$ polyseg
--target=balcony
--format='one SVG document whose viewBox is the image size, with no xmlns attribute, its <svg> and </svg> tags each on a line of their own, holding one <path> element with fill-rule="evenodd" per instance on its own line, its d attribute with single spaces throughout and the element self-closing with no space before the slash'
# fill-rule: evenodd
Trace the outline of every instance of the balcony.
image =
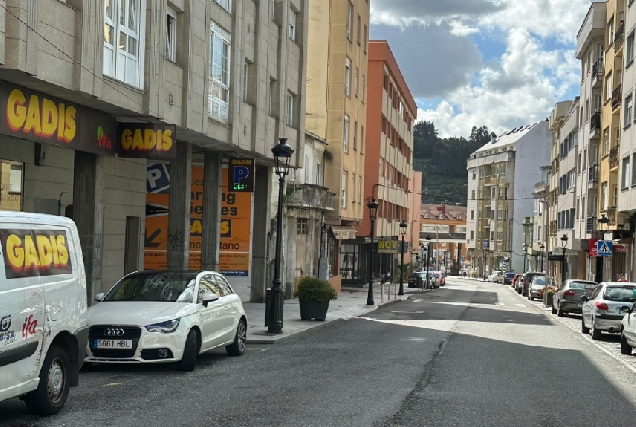
<svg viewBox="0 0 636 427">
<path fill-rule="evenodd" d="M 610 170 L 617 168 L 618 168 L 619 164 L 620 156 L 620 145 L 618 144 L 610 150 L 609 155 L 609 162 Z"/>
<path fill-rule="evenodd" d="M 300 185 L 292 185 L 288 186 L 285 202 L 288 208 L 316 209 L 322 211 L 333 211 L 335 193 L 328 192 L 328 188 L 310 184 L 302 184 Z"/>
<path fill-rule="evenodd" d="M 590 121 L 590 138 L 599 137 L 601 136 L 601 113 L 597 111 L 591 116 Z"/>
<path fill-rule="evenodd" d="M 596 186 L 598 182 L 598 166 L 599 165 L 595 164 L 588 168 L 588 188 L 590 189 L 596 187 Z"/>
<path fill-rule="evenodd" d="M 615 112 L 621 106 L 622 94 L 622 86 L 620 83 L 614 90 L 612 93 L 612 100 L 611 98 L 612 106 L 612 111 Z"/>
<path fill-rule="evenodd" d="M 604 68 L 603 65 L 603 58 L 599 58 L 594 64 L 592 68 L 592 75 L 591 77 L 592 89 L 599 89 L 602 85 Z"/>
<path fill-rule="evenodd" d="M 484 184 L 485 186 L 489 186 L 493 184 L 491 176 L 486 176 L 484 179 Z"/>
<path fill-rule="evenodd" d="M 624 33 L 625 31 L 624 20 L 620 25 L 616 31 L 615 37 L 614 39 L 614 43 L 615 55 L 619 55 L 624 43 Z"/>
</svg>

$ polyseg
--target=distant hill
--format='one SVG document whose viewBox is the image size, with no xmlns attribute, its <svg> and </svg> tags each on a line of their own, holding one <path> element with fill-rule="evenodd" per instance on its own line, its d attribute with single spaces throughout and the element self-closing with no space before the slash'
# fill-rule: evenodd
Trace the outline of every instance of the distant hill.
<svg viewBox="0 0 636 427">
<path fill-rule="evenodd" d="M 457 205 L 466 206 L 468 197 L 467 190 L 467 161 L 471 153 L 487 143 L 494 134 L 489 132 L 486 126 L 472 128 L 470 139 L 466 139 L 462 137 L 440 138 L 433 122 L 418 122 L 414 127 L 414 157 L 413 166 L 414 170 L 423 172 L 422 177 L 422 203 L 444 203 L 450 205 Z"/>
</svg>

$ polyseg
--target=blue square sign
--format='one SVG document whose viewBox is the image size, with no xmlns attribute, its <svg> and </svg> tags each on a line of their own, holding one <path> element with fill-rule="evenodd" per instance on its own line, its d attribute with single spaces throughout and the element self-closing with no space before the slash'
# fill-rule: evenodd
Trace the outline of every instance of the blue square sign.
<svg viewBox="0 0 636 427">
<path fill-rule="evenodd" d="M 614 243 L 612 241 L 604 240 L 601 240 L 597 241 L 597 255 L 600 256 L 611 256 L 613 247 L 612 243 Z"/>
</svg>

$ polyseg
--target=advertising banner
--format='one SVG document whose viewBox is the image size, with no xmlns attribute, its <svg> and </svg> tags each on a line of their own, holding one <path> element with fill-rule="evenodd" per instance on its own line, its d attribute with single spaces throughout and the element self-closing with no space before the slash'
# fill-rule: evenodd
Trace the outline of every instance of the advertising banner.
<svg viewBox="0 0 636 427">
<path fill-rule="evenodd" d="M 224 167 L 222 177 L 222 199 L 220 233 L 220 265 L 219 272 L 227 276 L 248 276 L 249 268 L 251 233 L 251 209 L 252 197 L 251 193 L 237 193 L 228 191 L 228 169 Z M 160 269 L 167 267 L 167 248 L 169 244 L 168 229 L 169 197 L 170 182 L 169 164 L 148 164 L 147 175 L 147 189 L 144 256 L 144 269 Z M 191 189 L 189 259 L 189 269 L 201 269 L 203 197 L 203 166 L 192 166 Z"/>
<path fill-rule="evenodd" d="M 66 274 L 71 274 L 73 270 L 69 252 L 69 244 L 64 230 L 0 229 L 0 242 L 4 256 L 5 276 L 8 279 L 36 276 L 46 276 Z"/>
</svg>

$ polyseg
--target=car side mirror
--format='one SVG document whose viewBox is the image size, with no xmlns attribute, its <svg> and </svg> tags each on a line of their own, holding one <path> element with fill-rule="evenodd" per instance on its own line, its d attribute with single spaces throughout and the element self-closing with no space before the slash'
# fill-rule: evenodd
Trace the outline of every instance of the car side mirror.
<svg viewBox="0 0 636 427">
<path fill-rule="evenodd" d="M 105 293 L 99 293 L 94 296 L 94 300 L 97 302 L 102 302 L 105 297 Z"/>
<path fill-rule="evenodd" d="M 205 292 L 202 297 L 202 303 L 206 308 L 211 303 L 217 301 L 219 298 L 219 296 L 211 292 Z"/>
</svg>

